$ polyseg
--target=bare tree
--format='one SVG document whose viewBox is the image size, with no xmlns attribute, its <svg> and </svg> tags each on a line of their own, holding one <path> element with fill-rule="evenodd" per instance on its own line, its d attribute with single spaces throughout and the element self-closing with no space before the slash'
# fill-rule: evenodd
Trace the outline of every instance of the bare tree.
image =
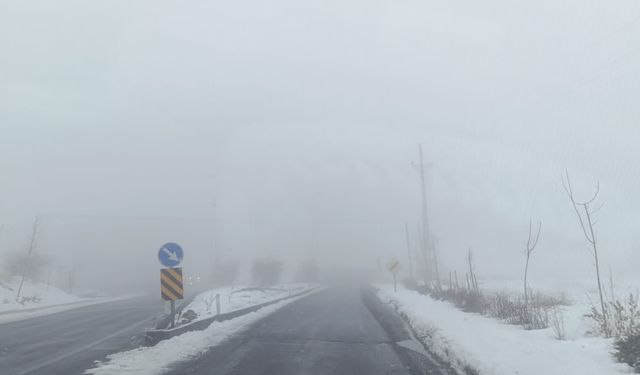
<svg viewBox="0 0 640 375">
<path fill-rule="evenodd" d="M 579 220 L 580 226 L 585 237 L 591 248 L 591 255 L 593 256 L 595 264 L 596 277 L 603 320 L 603 325 L 604 333 L 607 337 L 610 336 L 610 330 L 608 324 L 608 315 L 604 299 L 599 266 L 599 262 L 597 240 L 596 234 L 594 228 L 596 223 L 593 219 L 594 213 L 598 211 L 602 206 L 593 209 L 592 205 L 598 197 L 600 188 L 599 181 L 597 182 L 595 192 L 589 200 L 582 202 L 576 202 L 570 180 L 568 171 L 565 171 L 565 176 L 563 179 L 563 187 L 569 198 L 576 214 Z"/>
<path fill-rule="evenodd" d="M 526 258 L 524 274 L 524 302 L 526 307 L 528 303 L 528 286 L 527 281 L 529 264 L 531 255 L 538 243 L 538 240 L 540 235 L 542 222 L 540 220 L 538 223 L 537 233 L 533 234 L 532 229 L 532 220 L 530 220 L 529 225 L 528 237 L 526 245 L 525 254 Z"/>
</svg>

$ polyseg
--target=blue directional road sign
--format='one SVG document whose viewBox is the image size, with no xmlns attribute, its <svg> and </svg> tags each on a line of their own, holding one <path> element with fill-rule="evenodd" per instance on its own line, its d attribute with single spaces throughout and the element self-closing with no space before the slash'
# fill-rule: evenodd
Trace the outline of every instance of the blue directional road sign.
<svg viewBox="0 0 640 375">
<path fill-rule="evenodd" d="M 183 258 L 183 250 L 178 244 L 174 243 L 165 243 L 160 249 L 158 253 L 158 257 L 161 264 L 167 267 L 174 267 L 178 266 L 181 262 Z"/>
</svg>

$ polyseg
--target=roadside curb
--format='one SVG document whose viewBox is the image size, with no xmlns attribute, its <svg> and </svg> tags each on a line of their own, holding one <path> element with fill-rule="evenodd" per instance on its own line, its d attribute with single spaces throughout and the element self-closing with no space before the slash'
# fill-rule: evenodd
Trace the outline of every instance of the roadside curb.
<svg viewBox="0 0 640 375">
<path fill-rule="evenodd" d="M 187 332 L 204 330 L 215 321 L 223 322 L 258 310 L 264 307 L 289 299 L 301 296 L 317 290 L 318 286 L 284 297 L 260 304 L 237 310 L 216 315 L 215 316 L 192 322 L 172 329 L 158 329 L 146 331 L 145 338 L 145 346 L 154 346 L 159 342 L 182 334 Z"/>
</svg>

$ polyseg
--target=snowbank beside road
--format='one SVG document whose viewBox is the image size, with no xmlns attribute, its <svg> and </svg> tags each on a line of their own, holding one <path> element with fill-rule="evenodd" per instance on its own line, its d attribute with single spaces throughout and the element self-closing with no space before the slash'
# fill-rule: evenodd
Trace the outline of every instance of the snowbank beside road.
<svg viewBox="0 0 640 375">
<path fill-rule="evenodd" d="M 626 365 L 617 363 L 610 357 L 610 340 L 597 337 L 576 336 L 564 341 L 556 340 L 551 329 L 527 331 L 517 326 L 504 324 L 496 320 L 475 314 L 462 312 L 448 302 L 437 301 L 427 296 L 401 288 L 394 294 L 392 286 L 379 286 L 378 294 L 382 301 L 392 303 L 401 313 L 405 314 L 416 331 L 422 336 L 427 336 L 428 343 L 445 358 L 451 354 L 474 368 L 478 369 L 482 375 L 500 375 L 509 374 L 532 375 L 561 375 L 570 374 L 593 375 L 617 375 L 631 372 Z M 571 319 L 579 319 L 580 315 L 572 313 L 567 315 Z M 580 323 L 568 321 L 568 325 Z"/>
<path fill-rule="evenodd" d="M 20 301 L 16 301 L 17 292 L 19 285 L 19 280 L 15 279 L 11 282 L 0 282 L 0 313 L 11 312 L 49 306 L 67 304 L 81 301 L 84 299 L 65 292 L 53 286 L 48 286 L 42 283 L 33 283 L 29 281 L 24 282 L 21 292 Z"/>
<path fill-rule="evenodd" d="M 216 288 L 199 294 L 195 297 L 191 303 L 182 309 L 184 315 L 188 310 L 192 310 L 197 316 L 196 320 L 204 319 L 216 315 L 216 295 L 220 295 L 220 313 L 226 313 L 257 305 L 292 295 L 317 286 L 316 284 L 298 283 L 300 284 L 283 284 L 265 288 L 249 286 L 240 286 Z"/>
<path fill-rule="evenodd" d="M 40 283 L 25 282 L 21 291 L 21 302 L 16 301 L 17 290 L 19 286 L 17 278 L 12 283 L 0 282 L 0 324 L 14 322 L 32 318 L 61 312 L 80 307 L 126 299 L 134 297 L 134 295 L 130 295 L 111 298 L 104 297 L 98 298 L 84 298 L 67 293 L 53 286 L 46 287 L 46 284 Z"/>
<path fill-rule="evenodd" d="M 123 373 L 141 375 L 157 375 L 169 370 L 172 364 L 194 358 L 233 335 L 240 333 L 250 325 L 292 302 L 308 295 L 308 294 L 281 301 L 251 313 L 229 320 L 221 322 L 213 322 L 206 330 L 188 332 L 170 339 L 164 340 L 152 347 L 142 347 L 129 351 L 117 353 L 109 356 L 105 362 L 97 362 L 95 368 L 86 370 L 84 374 L 101 375 L 109 375 Z"/>
</svg>

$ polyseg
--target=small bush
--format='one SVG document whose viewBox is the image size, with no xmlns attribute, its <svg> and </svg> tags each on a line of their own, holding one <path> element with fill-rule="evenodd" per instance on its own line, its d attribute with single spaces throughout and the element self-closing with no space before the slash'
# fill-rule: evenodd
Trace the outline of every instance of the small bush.
<svg viewBox="0 0 640 375">
<path fill-rule="evenodd" d="M 527 330 L 538 329 L 543 329 L 549 327 L 549 311 L 552 306 L 544 302 L 551 299 L 546 299 L 531 298 L 527 304 L 522 297 L 513 297 L 505 293 L 497 293 L 494 297 L 490 304 L 489 315 L 495 318 L 500 319 L 510 324 L 521 325 Z"/>
<path fill-rule="evenodd" d="M 483 314 L 503 321 L 509 324 L 519 325 L 528 330 L 549 328 L 550 324 L 550 312 L 560 305 L 567 305 L 568 303 L 564 296 L 555 296 L 539 293 L 533 293 L 526 304 L 522 296 L 514 296 L 504 293 L 498 293 L 492 296 L 487 296 L 475 288 L 459 288 L 439 289 L 429 285 L 421 286 L 411 279 L 403 280 L 405 287 L 430 296 L 435 299 L 449 301 L 463 311 Z"/>
<path fill-rule="evenodd" d="M 631 293 L 625 302 L 617 300 L 609 303 L 610 307 L 609 309 L 612 323 L 612 332 L 615 337 L 632 336 L 640 334 L 640 312 L 638 304 L 638 297 Z"/>
<path fill-rule="evenodd" d="M 639 333 L 618 338 L 614 342 L 614 357 L 620 362 L 625 363 L 632 367 L 636 372 L 640 372 L 640 335 Z"/>
<path fill-rule="evenodd" d="M 485 314 L 489 308 L 490 304 L 483 294 L 469 289 L 462 288 L 458 289 L 449 289 L 441 290 L 431 289 L 428 294 L 437 299 L 450 301 L 457 307 L 467 312 L 472 312 L 481 314 Z"/>
<path fill-rule="evenodd" d="M 564 319 L 562 312 L 556 308 L 552 310 L 551 317 L 551 325 L 554 332 L 555 338 L 558 340 L 565 340 L 566 338 Z"/>
<path fill-rule="evenodd" d="M 490 305 L 489 314 L 491 317 L 502 320 L 510 324 L 523 324 L 526 320 L 526 307 L 522 301 L 513 299 L 511 296 L 505 293 L 497 293 L 494 297 Z"/>
<path fill-rule="evenodd" d="M 640 372 L 640 313 L 638 303 L 638 296 L 632 293 L 623 301 L 618 300 L 610 301 L 605 308 L 609 318 L 609 334 L 616 338 L 613 345 L 615 358 L 620 362 L 625 363 L 632 367 L 636 372 Z M 602 334 L 606 333 L 604 329 L 603 317 L 598 309 L 592 307 L 591 313 L 586 315 L 596 322 L 596 327 L 597 333 Z"/>
<path fill-rule="evenodd" d="M 588 332 L 590 334 L 608 337 L 614 337 L 619 338 L 627 336 L 633 336 L 640 333 L 640 311 L 638 303 L 638 296 L 630 292 L 629 297 L 624 301 L 616 300 L 610 301 L 605 304 L 605 311 L 603 315 L 602 311 L 594 306 L 591 307 L 591 311 L 585 317 L 590 318 L 595 325 L 593 330 Z M 608 317 L 608 325 L 605 325 L 605 318 L 604 314 Z"/>
<path fill-rule="evenodd" d="M 39 296 L 35 295 L 31 296 L 24 296 L 20 298 L 19 303 L 23 305 L 25 305 L 31 303 L 37 303 L 41 301 L 41 299 Z"/>
<path fill-rule="evenodd" d="M 254 283 L 261 286 L 270 286 L 275 284 L 279 281 L 283 266 L 282 262 L 272 258 L 262 258 L 254 261 L 252 269 L 252 274 Z"/>
</svg>

